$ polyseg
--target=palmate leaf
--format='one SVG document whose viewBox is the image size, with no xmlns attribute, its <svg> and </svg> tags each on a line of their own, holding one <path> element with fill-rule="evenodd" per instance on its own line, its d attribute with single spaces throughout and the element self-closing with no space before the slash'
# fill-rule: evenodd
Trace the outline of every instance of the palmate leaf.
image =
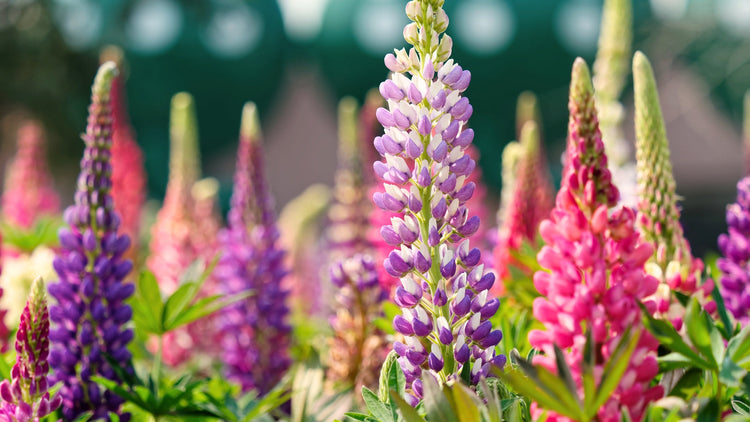
<svg viewBox="0 0 750 422">
<path fill-rule="evenodd" d="M 654 318 L 641 304 L 643 317 L 643 321 L 646 328 L 660 343 L 664 347 L 683 356 L 691 365 L 702 369 L 709 370 L 716 369 L 706 359 L 702 357 L 689 346 L 675 329 L 673 325 L 664 321 Z"/>
<path fill-rule="evenodd" d="M 23 253 L 30 253 L 40 246 L 55 247 L 59 245 L 58 234 L 59 229 L 64 225 L 62 218 L 42 217 L 31 227 L 27 229 L 4 221 L 0 222 L 0 230 L 3 234 L 3 242 L 11 246 L 15 249 Z"/>
<path fill-rule="evenodd" d="M 509 385 L 518 393 L 534 402 L 538 403 L 540 407 L 550 410 L 567 417 L 578 420 L 582 420 L 582 409 L 578 408 L 571 408 L 572 402 L 566 402 L 556 395 L 550 392 L 556 389 L 565 389 L 564 383 L 558 379 L 546 369 L 538 367 L 539 371 L 545 371 L 549 374 L 551 379 L 556 379 L 560 383 L 555 389 L 551 386 L 543 385 L 541 380 L 534 372 L 533 376 L 526 376 L 521 370 L 514 368 L 506 368 L 503 370 L 493 368 L 493 373 L 504 382 Z"/>
<path fill-rule="evenodd" d="M 633 334 L 629 327 L 623 334 L 616 348 L 605 365 L 600 383 L 597 388 L 596 397 L 591 407 L 587 409 L 587 415 L 593 418 L 601 407 L 605 404 L 620 382 L 626 370 L 641 334 L 640 330 Z"/>
<path fill-rule="evenodd" d="M 423 401 L 426 414 L 426 419 L 431 422 L 459 422 L 459 419 L 454 410 L 447 396 L 435 378 L 427 372 L 423 372 L 422 378 L 423 386 Z"/>
<path fill-rule="evenodd" d="M 711 366 L 712 370 L 716 369 L 723 359 L 723 341 L 710 318 L 702 309 L 696 298 L 692 297 L 688 303 L 684 318 L 687 333 L 690 341 Z M 719 344 L 712 345 L 715 341 Z"/>
</svg>

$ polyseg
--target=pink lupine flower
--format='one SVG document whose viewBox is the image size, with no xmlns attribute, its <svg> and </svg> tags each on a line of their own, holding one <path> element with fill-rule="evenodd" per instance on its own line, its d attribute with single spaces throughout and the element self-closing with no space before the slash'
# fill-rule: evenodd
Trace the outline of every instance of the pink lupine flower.
<svg viewBox="0 0 750 422">
<path fill-rule="evenodd" d="M 113 82 L 111 94 L 112 102 L 113 123 L 112 166 L 112 195 L 115 207 L 121 217 L 121 230 L 130 237 L 132 242 L 126 256 L 137 263 L 142 211 L 145 202 L 147 191 L 143 154 L 135 139 L 128 115 L 124 78 L 122 72 Z"/>
<path fill-rule="evenodd" d="M 643 327 L 638 302 L 655 292 L 658 281 L 644 271 L 644 266 L 652 251 L 652 245 L 642 241 L 634 226 L 635 212 L 626 206 L 610 211 L 620 198 L 617 188 L 612 184 L 597 119 L 588 67 L 580 57 L 573 66 L 569 105 L 570 115 L 566 165 L 563 171 L 562 185 L 550 218 L 541 223 L 540 232 L 546 244 L 538 254 L 538 262 L 547 271 L 537 271 L 533 282 L 542 296 L 534 300 L 534 316 L 545 325 L 545 330 L 531 330 L 529 337 L 530 344 L 545 354 L 535 356 L 534 361 L 555 372 L 553 345 L 557 344 L 562 349 L 580 393 L 582 389 L 581 363 L 587 334 L 584 330 L 590 327 L 598 359 L 594 372 L 596 383 L 600 381 L 604 365 L 628 328 L 641 335 L 628 367 L 614 393 L 598 413 L 598 421 L 620 421 L 622 412 L 627 412 L 632 420 L 640 420 L 648 403 L 662 395 L 662 387 L 649 385 L 658 370 L 656 359 L 657 342 Z M 548 412 L 548 421 L 567 421 L 564 417 Z M 537 418 L 543 410 L 532 404 L 532 415 Z M 654 308 L 650 302 L 645 306 Z"/>
<path fill-rule="evenodd" d="M 541 148 L 537 124 L 529 120 L 524 126 L 521 132 L 519 145 L 520 149 L 515 171 L 516 176 L 511 187 L 511 196 L 503 211 L 502 224 L 499 228 L 497 242 L 494 251 L 495 268 L 500 279 L 504 282 L 508 282 L 511 278 L 509 267 L 513 266 L 531 275 L 532 270 L 523 265 L 514 255 L 519 253 L 524 242 L 536 245 L 538 229 L 539 225 L 543 219 L 548 218 L 553 205 L 551 182 L 547 170 L 546 161 L 541 153 Z M 503 290 L 503 282 L 493 288 L 493 293 L 500 295 Z"/>
<path fill-rule="evenodd" d="M 17 140 L 17 153 L 8 166 L 5 177 L 5 185 L 2 197 L 2 211 L 4 219 L 9 223 L 24 228 L 30 228 L 41 216 L 57 216 L 60 212 L 60 202 L 59 197 L 53 186 L 52 181 L 47 165 L 45 141 L 43 131 L 37 122 L 27 121 L 19 128 Z"/>
<path fill-rule="evenodd" d="M 155 275 L 161 290 L 167 294 L 176 290 L 183 272 L 199 257 L 193 238 L 194 222 L 194 201 L 191 194 L 192 185 L 196 182 L 200 172 L 198 149 L 197 128 L 193 100 L 188 93 L 179 93 L 172 98 L 171 126 L 170 131 L 171 143 L 170 174 L 163 205 L 152 228 L 152 237 L 150 247 L 150 255 L 147 261 L 147 266 Z"/>
</svg>

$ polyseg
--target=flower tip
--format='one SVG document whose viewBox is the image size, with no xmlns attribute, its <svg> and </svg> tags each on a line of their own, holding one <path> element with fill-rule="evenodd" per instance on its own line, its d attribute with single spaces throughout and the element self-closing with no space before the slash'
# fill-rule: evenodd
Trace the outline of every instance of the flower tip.
<svg viewBox="0 0 750 422">
<path fill-rule="evenodd" d="M 106 45 L 100 52 L 99 58 L 100 60 L 100 64 L 103 64 L 109 61 L 114 62 L 119 69 L 121 69 L 124 62 L 124 53 L 122 49 L 118 46 L 114 45 Z"/>
<path fill-rule="evenodd" d="M 210 198 L 218 196 L 220 185 L 219 181 L 213 177 L 208 177 L 200 180 L 194 183 L 191 189 L 191 196 L 198 201 L 208 200 Z"/>
<path fill-rule="evenodd" d="M 526 122 L 531 121 L 539 122 L 540 116 L 538 101 L 537 97 L 532 91 L 523 91 L 517 99 L 516 112 L 517 135 L 520 140 L 520 133 Z"/>
<path fill-rule="evenodd" d="M 527 152 L 535 154 L 538 149 L 539 145 L 539 132 L 537 123 L 533 120 L 529 120 L 523 125 L 521 129 L 520 140 L 521 145 L 524 146 Z"/>
<path fill-rule="evenodd" d="M 571 89 L 570 87 L 571 98 L 578 99 L 591 95 L 593 92 L 593 87 L 588 66 L 583 58 L 579 57 L 575 59 L 572 70 L 571 79 Z"/>
<path fill-rule="evenodd" d="M 108 95 L 111 90 L 113 80 L 118 74 L 117 65 L 112 61 L 107 61 L 100 66 L 95 77 L 93 88 L 94 94 L 100 96 Z"/>
<path fill-rule="evenodd" d="M 259 142 L 261 138 L 261 127 L 256 104 L 253 102 L 247 102 L 243 107 L 241 123 L 241 136 L 242 138 L 252 142 Z"/>
</svg>

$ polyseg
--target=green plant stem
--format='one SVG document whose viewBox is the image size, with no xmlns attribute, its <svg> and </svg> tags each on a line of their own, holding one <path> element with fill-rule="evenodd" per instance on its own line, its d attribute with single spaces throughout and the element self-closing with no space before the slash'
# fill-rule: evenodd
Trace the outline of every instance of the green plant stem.
<svg viewBox="0 0 750 422">
<path fill-rule="evenodd" d="M 158 335 L 157 351 L 154 360 L 154 364 L 152 376 L 154 380 L 156 396 L 158 397 L 158 392 L 160 383 L 161 375 L 161 371 L 163 351 L 163 334 Z M 155 418 L 158 422 L 158 416 L 154 415 Z"/>
</svg>

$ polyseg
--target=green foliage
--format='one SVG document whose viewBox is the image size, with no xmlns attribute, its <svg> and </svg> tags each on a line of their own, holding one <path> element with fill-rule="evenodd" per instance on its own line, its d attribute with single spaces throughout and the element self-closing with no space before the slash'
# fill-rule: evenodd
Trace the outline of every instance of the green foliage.
<svg viewBox="0 0 750 422">
<path fill-rule="evenodd" d="M 292 376 L 291 404 L 292 412 L 289 422 L 327 422 L 344 414 L 352 406 L 352 395 L 348 392 L 343 392 L 331 394 L 325 390 L 325 372 L 317 355 L 313 353 L 305 362 L 300 364 L 290 372 Z"/>
<path fill-rule="evenodd" d="M 143 271 L 139 276 L 135 293 L 131 299 L 130 304 L 133 310 L 133 319 L 138 329 L 151 334 L 162 335 L 181 326 L 195 321 L 216 312 L 229 305 L 252 296 L 254 292 L 248 291 L 229 296 L 218 294 L 196 300 L 197 294 L 204 283 L 213 270 L 217 261 L 216 258 L 205 270 L 201 270 L 202 264 L 197 261 L 188 268 L 179 287 L 173 294 L 163 299 L 155 277 L 150 271 Z"/>
<path fill-rule="evenodd" d="M 38 246 L 57 247 L 59 243 L 57 234 L 59 229 L 63 226 L 62 218 L 40 217 L 33 226 L 27 229 L 4 221 L 0 223 L 0 230 L 3 236 L 3 242 L 22 253 L 31 254 Z"/>
<path fill-rule="evenodd" d="M 533 365 L 530 360 L 522 358 L 516 350 L 511 353 L 512 366 L 502 371 L 496 370 L 495 374 L 517 392 L 537 403 L 540 407 L 578 421 L 589 421 L 596 420 L 599 409 L 607 402 L 622 378 L 640 337 L 640 332 L 626 331 L 603 368 L 601 380 L 597 386 L 594 376 L 596 352 L 591 330 L 588 329 L 582 364 L 582 375 L 583 397 L 579 396 L 576 380 L 572 379 L 572 371 L 565 360 L 562 350 L 555 345 L 555 358 L 558 374 L 553 373 L 540 365 Z"/>
</svg>

